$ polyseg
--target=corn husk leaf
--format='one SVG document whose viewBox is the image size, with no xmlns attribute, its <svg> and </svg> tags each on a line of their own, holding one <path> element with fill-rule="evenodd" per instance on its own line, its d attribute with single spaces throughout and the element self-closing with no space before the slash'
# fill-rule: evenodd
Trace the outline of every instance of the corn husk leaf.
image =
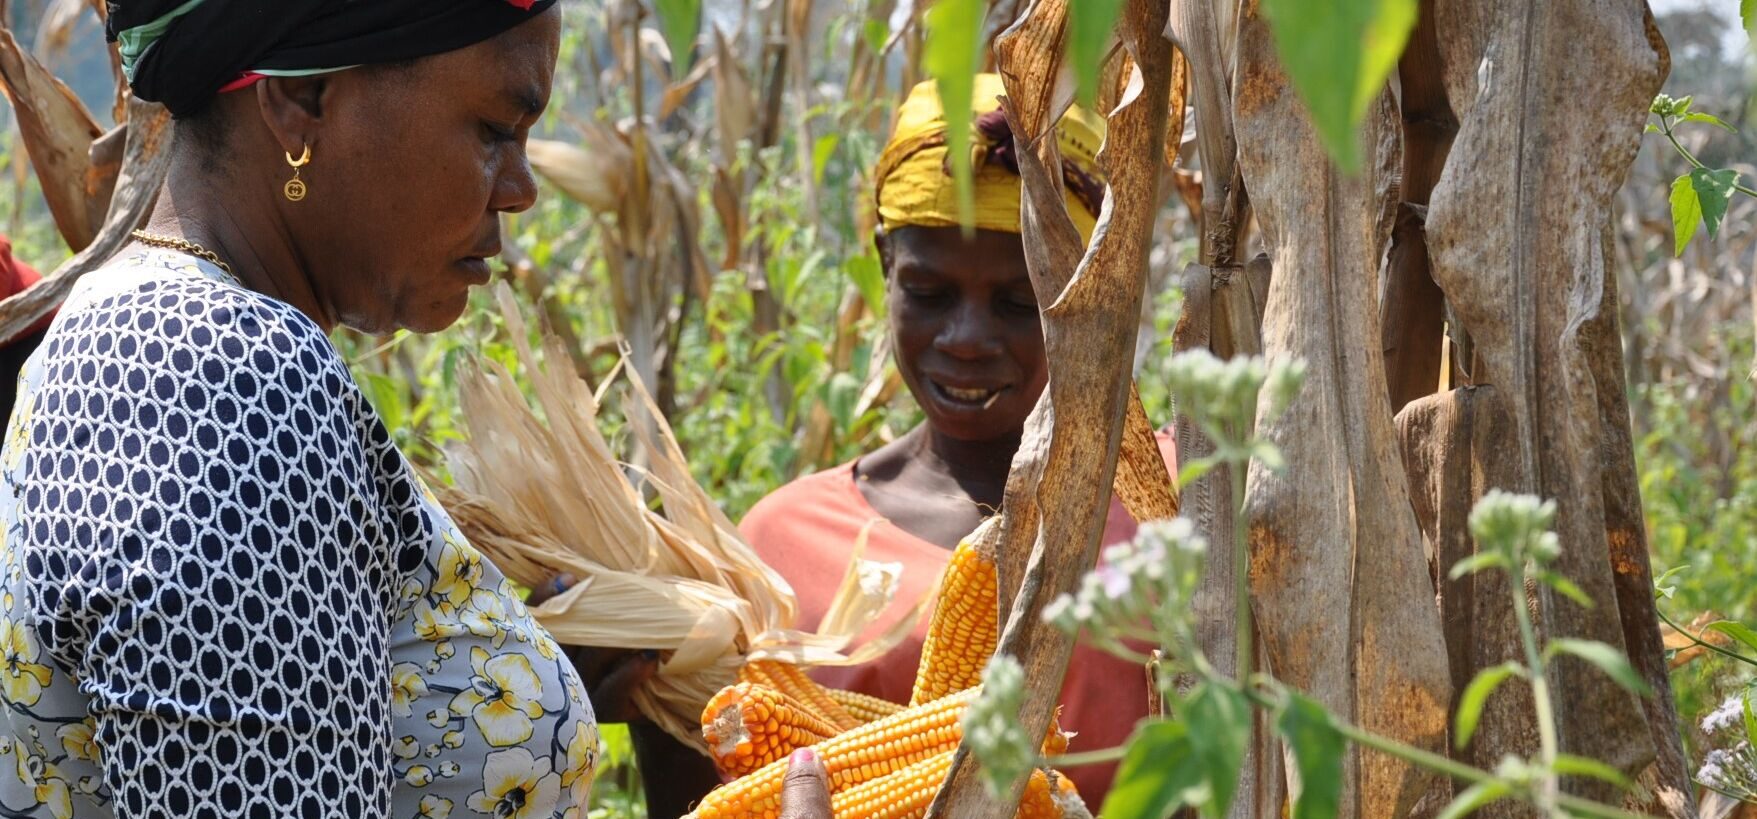
<svg viewBox="0 0 1757 819">
<path fill-rule="evenodd" d="M 89 154 L 92 143 L 104 133 L 86 107 L 69 88 L 20 46 L 10 30 L 0 25 L 0 88 L 13 106 L 20 133 L 56 225 L 69 247 L 77 252 L 90 244 L 101 226 L 110 201 L 107 194 L 100 199 L 96 190 L 88 190 L 91 162 Z"/>
<path fill-rule="evenodd" d="M 633 367 L 618 367 L 628 386 L 620 395 L 646 462 L 639 470 L 624 463 L 597 426 L 602 401 L 610 396 L 608 380 L 598 395 L 574 374 L 562 343 L 548 336 L 538 357 L 510 290 L 503 282 L 495 291 L 536 408 L 531 407 L 508 368 L 488 359 L 459 368 L 460 398 L 470 438 L 447 448 L 447 462 L 457 485 L 438 494 L 465 535 L 511 578 L 533 588 L 564 572 L 578 579 L 573 587 L 533 608 L 533 615 L 563 643 L 609 648 L 658 649 L 663 659 L 658 674 L 634 694 L 635 705 L 667 732 L 699 749 L 699 714 L 707 701 L 751 657 L 772 657 L 810 666 L 869 661 L 902 640 L 926 608 L 927 595 L 906 618 L 851 652 L 847 646 L 893 602 L 897 570 L 854 556 L 824 626 L 814 633 L 796 630 L 797 601 L 790 586 L 741 539 L 730 521 L 694 480 L 674 435 Z M 629 476 L 639 474 L 662 503 L 655 511 Z"/>
</svg>

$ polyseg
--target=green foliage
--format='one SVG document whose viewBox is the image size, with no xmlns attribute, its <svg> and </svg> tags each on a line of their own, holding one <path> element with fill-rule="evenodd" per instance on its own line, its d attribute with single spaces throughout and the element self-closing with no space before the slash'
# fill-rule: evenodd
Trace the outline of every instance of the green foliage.
<svg viewBox="0 0 1757 819">
<path fill-rule="evenodd" d="M 687 74 L 692 61 L 694 45 L 699 28 L 702 8 L 700 0 L 653 0 L 664 39 L 670 51 L 673 76 L 680 78 Z"/>
<path fill-rule="evenodd" d="M 1290 80 L 1306 104 L 1317 133 L 1336 164 L 1349 173 L 1358 168 L 1359 158 L 1356 130 L 1370 103 L 1383 91 L 1387 77 L 1395 67 L 1417 19 L 1419 7 L 1415 0 L 1332 0 L 1326 3 L 1309 0 L 1263 0 L 1262 9 L 1274 32 L 1277 53 Z"/>
<path fill-rule="evenodd" d="M 1625 689 L 1644 696 L 1651 694 L 1651 689 L 1633 667 L 1623 652 L 1603 642 L 1570 638 L 1555 638 L 1548 642 L 1545 653 L 1547 658 L 1568 655 L 1581 659 L 1595 666 Z"/>
<path fill-rule="evenodd" d="M 1457 748 L 1465 748 L 1473 737 L 1488 698 L 1501 683 L 1514 676 L 1525 677 L 1524 667 L 1516 662 L 1508 662 L 1482 669 L 1471 681 L 1460 698 L 1455 717 L 1454 741 Z"/>
<path fill-rule="evenodd" d="M 1131 738 L 1115 779 L 1099 813 L 1107 819 L 1163 819 L 1179 806 L 1201 800 L 1206 789 L 1200 766 L 1195 762 L 1189 727 L 1182 722 L 1163 720 L 1145 720 L 1139 725 Z"/>
<path fill-rule="evenodd" d="M 1234 796 L 1252 729 L 1252 709 L 1242 693 L 1229 686 L 1206 684 L 1198 687 L 1182 705 L 1182 714 L 1190 728 L 1190 739 L 1195 760 L 1205 775 L 1206 791 L 1202 804 L 1206 816 L 1215 819 L 1226 816 Z"/>
<path fill-rule="evenodd" d="M 983 0 L 937 0 L 924 15 L 927 33 L 923 65 L 928 75 L 934 79 L 945 114 L 947 147 L 957 187 L 960 218 L 967 226 L 974 220 L 974 193 L 970 149 L 973 114 L 974 77 L 980 67 L 982 50 L 981 33 L 985 7 Z"/>
<path fill-rule="evenodd" d="M 1690 111 L 1694 99 L 1690 95 L 1676 99 L 1660 93 L 1650 106 L 1650 114 L 1659 120 L 1646 126 L 1647 132 L 1663 134 L 1678 154 L 1688 161 L 1693 170 L 1676 178 L 1671 187 L 1670 200 L 1674 230 L 1674 254 L 1680 256 L 1693 238 L 1699 226 L 1705 226 L 1711 240 L 1715 238 L 1735 191 L 1757 197 L 1757 192 L 1740 184 L 1736 170 L 1708 168 L 1676 139 L 1675 128 L 1680 123 L 1700 123 L 1735 131 L 1730 125 L 1710 114 Z"/>
<path fill-rule="evenodd" d="M 1071 65 L 1077 80 L 1078 98 L 1081 104 L 1090 108 L 1095 105 L 1103 64 L 1113 38 L 1113 31 L 1121 9 L 1122 0 L 1069 0 L 1066 58 Z"/>
<path fill-rule="evenodd" d="M 1338 813 L 1342 779 L 1342 764 L 1346 749 L 1346 739 L 1335 727 L 1328 712 L 1317 702 L 1297 692 L 1291 692 L 1277 722 L 1277 729 L 1292 752 L 1299 776 L 1296 792 L 1292 794 L 1292 819 L 1335 819 Z"/>
</svg>

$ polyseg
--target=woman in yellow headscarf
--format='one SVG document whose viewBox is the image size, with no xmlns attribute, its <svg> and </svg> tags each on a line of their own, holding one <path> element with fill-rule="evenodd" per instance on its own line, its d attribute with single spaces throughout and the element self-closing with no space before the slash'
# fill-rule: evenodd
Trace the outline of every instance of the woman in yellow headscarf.
<svg viewBox="0 0 1757 819">
<path fill-rule="evenodd" d="M 894 623 L 930 588 L 957 542 L 997 509 L 1026 418 L 1045 387 L 1048 375 L 1037 300 L 1027 271 L 1019 220 L 1021 190 L 1012 138 L 995 100 L 1003 91 L 998 75 L 978 76 L 975 99 L 975 234 L 960 228 L 955 185 L 948 169 L 945 120 L 936 89 L 930 82 L 916 87 L 898 112 L 896 127 L 875 172 L 879 228 L 875 241 L 887 278 L 888 318 L 895 360 L 904 381 L 926 415 L 923 423 L 893 442 L 846 464 L 796 480 L 765 497 L 743 520 L 741 530 L 763 558 L 790 580 L 801 600 L 801 628 L 815 627 L 838 586 L 853 542 L 870 522 L 865 558 L 904 566 L 898 601 L 871 633 Z M 1064 728 L 1078 733 L 1075 750 L 1120 744 L 1147 708 L 1144 671 L 1094 649 L 1079 649 L 1062 692 Z M 1103 195 L 1094 160 L 1103 138 L 1103 120 L 1075 108 L 1057 126 L 1068 209 L 1084 238 L 1090 238 Z M 869 666 L 817 671 L 820 682 L 907 703 L 925 635 L 923 623 L 904 644 Z M 1067 770 L 1090 804 L 1100 804 L 1115 768 L 1107 764 Z M 1136 526 L 1119 504 L 1112 503 L 1106 543 L 1128 538 Z M 1169 437 L 1160 441 L 1168 462 L 1173 458 Z"/>
</svg>

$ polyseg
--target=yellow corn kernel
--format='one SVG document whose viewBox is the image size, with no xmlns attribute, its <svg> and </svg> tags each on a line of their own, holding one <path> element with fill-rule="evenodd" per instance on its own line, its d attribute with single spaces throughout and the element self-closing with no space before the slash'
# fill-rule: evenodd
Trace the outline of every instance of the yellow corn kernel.
<svg viewBox="0 0 1757 819">
<path fill-rule="evenodd" d="M 926 702 L 979 685 L 983 667 L 996 649 L 998 638 L 998 583 L 993 554 L 985 545 L 990 531 L 998 532 L 998 526 L 986 524 L 962 541 L 953 552 L 945 572 L 922 652 L 910 705 Z"/>
<path fill-rule="evenodd" d="M 866 694 L 849 690 L 826 688 L 827 695 L 858 721 L 863 724 L 884 718 L 903 710 L 906 706 Z"/>
<path fill-rule="evenodd" d="M 961 716 L 979 691 L 974 689 L 912 708 L 820 741 L 815 748 L 829 775 L 832 794 L 896 772 L 933 755 L 955 749 L 962 736 Z M 788 762 L 781 758 L 710 793 L 690 816 L 694 819 L 778 819 L 781 789 Z"/>
<path fill-rule="evenodd" d="M 753 683 L 738 683 L 721 690 L 710 700 L 701 717 L 702 734 L 718 769 L 728 777 L 739 777 L 790 754 L 797 748 L 812 745 L 837 733 L 836 729 L 787 696 L 766 686 Z"/>
<path fill-rule="evenodd" d="M 739 680 L 765 685 L 790 697 L 806 707 L 819 718 L 842 730 L 857 727 L 862 723 L 830 698 L 825 688 L 808 677 L 803 669 L 796 665 L 774 660 L 760 660 L 747 663 L 740 671 Z"/>
<path fill-rule="evenodd" d="M 954 751 L 945 751 L 891 774 L 836 793 L 832 800 L 833 815 L 838 819 L 920 819 L 924 817 L 949 773 Z M 1079 802 L 1069 783 L 1065 794 L 1073 794 L 1070 800 L 1059 787 L 1069 781 L 1054 772 L 1040 770 L 1034 771 L 1024 793 L 1017 815 L 1018 819 L 1063 819 L 1085 814 L 1082 802 L 1079 814 L 1065 813 L 1065 806 Z"/>
</svg>

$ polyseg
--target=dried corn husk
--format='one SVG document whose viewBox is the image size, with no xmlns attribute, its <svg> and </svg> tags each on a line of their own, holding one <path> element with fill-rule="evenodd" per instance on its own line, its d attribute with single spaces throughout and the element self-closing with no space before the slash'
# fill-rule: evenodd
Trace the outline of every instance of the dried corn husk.
<svg viewBox="0 0 1757 819">
<path fill-rule="evenodd" d="M 893 601 L 900 568 L 861 559 L 864 537 L 854 544 L 849 571 L 819 632 L 796 630 L 797 601 L 787 581 L 760 560 L 693 478 L 672 432 L 633 367 L 618 368 L 628 379 L 629 416 L 647 461 L 643 477 L 662 501 L 662 511 L 653 511 L 597 425 L 600 399 L 575 375 L 560 341 L 546 337 L 541 360 L 528 343 L 526 329 L 509 289 L 501 283 L 496 292 L 538 410 L 533 411 L 507 368 L 487 359 L 460 369 L 461 406 L 471 432 L 469 440 L 447 447 L 447 463 L 457 484 L 439 495 L 469 539 L 512 579 L 534 587 L 565 571 L 581 580 L 533 610 L 537 619 L 563 643 L 611 648 L 658 649 L 664 658 L 658 674 L 634 694 L 637 707 L 673 736 L 700 749 L 699 712 L 716 690 L 731 682 L 746 659 L 773 658 L 811 666 L 867 663 L 900 641 L 916 623 L 931 594 L 877 639 L 850 650 L 850 643 Z"/>
</svg>

